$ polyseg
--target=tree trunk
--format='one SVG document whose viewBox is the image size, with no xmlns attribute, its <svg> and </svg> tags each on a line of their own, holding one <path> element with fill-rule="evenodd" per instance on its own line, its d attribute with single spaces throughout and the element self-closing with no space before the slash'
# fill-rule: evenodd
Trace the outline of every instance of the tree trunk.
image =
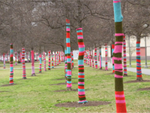
<svg viewBox="0 0 150 113">
<path fill-rule="evenodd" d="M 101 47 L 99 47 L 99 64 L 101 70 L 102 68 L 102 58 L 101 51 Z"/>
<path fill-rule="evenodd" d="M 114 13 L 115 29 L 115 35 L 116 39 L 114 52 L 113 55 L 114 59 L 115 73 L 115 91 L 116 107 L 116 112 L 119 113 L 125 113 L 127 112 L 126 108 L 126 104 L 125 99 L 123 87 L 123 75 L 122 71 L 123 73 L 122 66 L 122 48 L 123 36 L 124 36 L 122 28 L 123 28 L 122 25 L 122 19 L 123 19 L 121 11 L 121 1 L 119 0 L 113 0 L 114 9 Z"/>
<path fill-rule="evenodd" d="M 84 85 L 84 58 L 83 60 L 85 51 L 85 46 L 83 40 L 83 35 L 82 28 L 78 28 L 77 31 L 78 44 L 79 50 L 78 65 L 79 72 L 78 73 L 78 92 L 79 102 L 77 103 L 84 104 L 82 103 L 87 103 L 88 101 L 86 99 Z"/>
<path fill-rule="evenodd" d="M 50 53 L 51 55 L 51 51 L 49 51 L 48 54 L 49 57 L 48 60 L 49 58 L 48 62 L 49 62 L 48 66 L 48 70 L 52 69 L 51 68 L 51 61 L 50 57 L 51 59 Z"/>
<path fill-rule="evenodd" d="M 39 54 L 39 62 L 40 60 L 39 67 L 39 73 L 42 73 L 42 56 L 43 55 Z"/>
<path fill-rule="evenodd" d="M 141 65 L 141 61 L 140 50 L 140 38 L 138 36 L 136 44 L 136 60 L 137 74 L 137 79 L 138 81 L 142 81 L 143 80 L 142 77 Z"/>
<path fill-rule="evenodd" d="M 13 44 L 11 42 L 10 47 L 10 76 L 9 81 L 10 79 L 9 83 L 10 85 L 14 84 L 13 79 L 14 70 L 13 67 Z"/>
<path fill-rule="evenodd" d="M 23 74 L 23 79 L 26 79 L 26 72 L 25 59 L 25 48 L 22 48 L 22 62 Z"/>
<path fill-rule="evenodd" d="M 95 67 L 97 70 L 97 48 L 95 48 Z"/>
<path fill-rule="evenodd" d="M 36 76 L 34 66 L 34 50 L 31 50 L 31 56 L 32 68 L 32 75 L 30 76 Z"/>
<path fill-rule="evenodd" d="M 72 87 L 71 75 L 72 77 L 71 63 L 71 54 L 70 41 L 70 20 L 66 19 L 66 40 L 67 54 L 67 90 L 72 90 L 71 86 Z"/>
<path fill-rule="evenodd" d="M 53 55 L 53 51 L 52 53 L 52 68 L 54 68 L 54 64 Z"/>
<path fill-rule="evenodd" d="M 124 66 L 124 76 L 127 76 L 127 70 L 126 57 L 126 46 L 125 35 L 123 38 L 123 52 L 124 56 L 123 54 L 124 58 L 123 56 Z"/>
<path fill-rule="evenodd" d="M 107 53 L 107 44 L 105 44 L 105 70 L 108 71 L 108 66 Z"/>
<path fill-rule="evenodd" d="M 67 50 L 65 50 L 65 77 L 67 81 L 67 70 L 66 72 L 67 68 Z"/>
<path fill-rule="evenodd" d="M 112 73 L 116 72 L 115 71 L 114 64 L 113 54 L 114 50 L 114 44 L 112 44 L 112 69 L 113 69 Z"/>
</svg>

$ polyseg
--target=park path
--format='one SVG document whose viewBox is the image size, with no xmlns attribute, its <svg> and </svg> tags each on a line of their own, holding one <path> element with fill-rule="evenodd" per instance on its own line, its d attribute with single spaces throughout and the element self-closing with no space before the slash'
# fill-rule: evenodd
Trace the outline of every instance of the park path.
<svg viewBox="0 0 150 113">
<path fill-rule="evenodd" d="M 142 68 L 142 74 L 149 75 L 150 75 L 150 69 L 148 69 Z M 136 68 L 131 67 L 127 67 L 127 71 L 136 72 Z M 112 68 L 112 65 L 109 61 L 108 64 L 108 68 Z M 105 67 L 105 61 L 102 61 L 102 67 Z"/>
</svg>

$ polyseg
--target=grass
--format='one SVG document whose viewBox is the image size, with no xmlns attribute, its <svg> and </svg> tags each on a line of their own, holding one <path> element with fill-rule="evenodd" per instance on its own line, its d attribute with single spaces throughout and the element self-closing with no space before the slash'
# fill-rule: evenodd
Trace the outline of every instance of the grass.
<svg viewBox="0 0 150 113">
<path fill-rule="evenodd" d="M 60 63 L 62 64 L 51 70 L 44 71 L 40 74 L 38 74 L 38 69 L 35 70 L 37 76 L 31 78 L 31 69 L 26 70 L 27 75 L 27 79 L 25 80 L 22 79 L 22 69 L 18 69 L 22 67 L 21 63 L 20 65 L 14 66 L 14 82 L 16 85 L 5 87 L 0 87 L 0 91 L 10 91 L 8 92 L 0 92 L 0 113 L 8 113 L 12 112 L 19 113 L 44 113 L 48 112 L 52 113 L 78 113 L 107 112 L 111 113 L 116 112 L 115 100 L 114 89 L 114 74 L 108 74 L 112 71 L 104 71 L 90 67 L 87 65 L 85 65 L 85 89 L 87 89 L 86 93 L 86 97 L 88 101 L 108 101 L 112 104 L 102 106 L 92 107 L 73 108 L 59 107 L 55 107 L 55 104 L 66 102 L 78 101 L 78 96 L 77 92 L 53 92 L 56 90 L 66 89 L 66 85 L 58 85 L 60 86 L 52 85 L 49 84 L 63 83 L 66 81 L 62 80 L 56 80 L 54 79 L 64 78 L 64 63 Z M 149 83 L 132 83 L 128 84 L 124 84 L 124 87 L 127 107 L 127 111 L 134 113 L 141 112 L 139 113 L 146 112 L 150 112 L 150 106 L 149 108 L 150 100 L 150 91 L 137 91 L 138 88 L 150 87 Z M 0 67 L 1 74 L 0 75 L 0 86 L 9 83 L 9 65 L 7 65 L 6 68 Z M 129 75 L 133 75 L 130 77 L 124 77 L 124 81 L 135 80 L 136 78 L 136 73 L 128 72 Z M 77 78 L 78 69 L 79 68 L 75 67 L 72 72 L 73 78 Z M 143 75 L 143 79 L 150 79 L 150 76 Z M 26 66 L 27 68 L 31 67 L 31 63 L 27 63 Z M 77 89 L 77 84 L 73 84 L 73 89 Z M 77 82 L 79 79 L 72 79 L 72 82 Z M 40 66 L 36 61 L 35 67 Z M 77 66 L 77 61 L 75 61 L 75 66 Z"/>
</svg>

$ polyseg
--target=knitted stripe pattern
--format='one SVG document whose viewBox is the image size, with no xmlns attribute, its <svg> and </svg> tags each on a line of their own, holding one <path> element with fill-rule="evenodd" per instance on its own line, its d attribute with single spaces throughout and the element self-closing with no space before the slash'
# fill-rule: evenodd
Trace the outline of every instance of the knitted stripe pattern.
<svg viewBox="0 0 150 113">
<path fill-rule="evenodd" d="M 141 63 L 140 50 L 140 41 L 137 41 L 136 44 L 136 63 L 137 75 L 137 79 L 142 79 L 142 74 L 141 67 Z"/>
<path fill-rule="evenodd" d="M 108 66 L 107 53 L 107 44 L 105 44 L 105 68 L 106 72 L 108 70 Z"/>
<path fill-rule="evenodd" d="M 48 70 L 52 69 L 51 68 L 51 55 L 50 57 L 51 51 L 49 51 L 48 54 L 48 63 L 49 61 L 48 66 Z"/>
<path fill-rule="evenodd" d="M 83 35 L 82 28 L 78 28 L 77 31 L 78 45 L 79 49 L 78 64 L 78 72 L 79 70 L 78 75 L 78 92 L 79 102 L 77 103 L 87 103 L 88 101 L 86 99 L 84 85 L 84 58 L 83 60 L 85 51 L 85 46 L 83 40 Z"/>
<path fill-rule="evenodd" d="M 126 108 L 126 104 L 125 99 L 123 87 L 123 77 L 122 60 L 122 48 L 123 36 L 124 36 L 123 32 L 122 28 L 123 30 L 122 23 L 123 17 L 121 11 L 121 1 L 119 0 L 113 0 L 114 12 L 115 29 L 115 39 L 116 37 L 115 47 L 113 55 L 114 60 L 115 72 L 115 91 L 116 107 L 116 112 L 119 113 L 125 113 L 127 112 Z"/>
<path fill-rule="evenodd" d="M 40 60 L 39 65 L 39 73 L 43 72 L 42 71 L 42 55 L 40 53 L 39 58 L 39 62 Z"/>
<path fill-rule="evenodd" d="M 115 71 L 114 64 L 114 60 L 112 56 L 112 69 L 113 69 L 112 73 L 116 72 Z M 113 56 L 114 48 L 114 44 L 112 44 L 112 54 Z"/>
<path fill-rule="evenodd" d="M 67 71 L 66 69 L 67 75 L 67 88 L 71 88 L 72 86 L 71 75 L 72 77 L 71 63 L 71 53 L 70 40 L 70 20 L 66 19 L 66 46 L 67 52 L 66 50 L 67 58 Z"/>
<path fill-rule="evenodd" d="M 127 65 L 126 60 L 127 62 L 126 53 L 126 46 L 125 35 L 123 38 L 123 55 L 124 67 L 124 76 L 127 76 Z"/>
<path fill-rule="evenodd" d="M 9 84 L 14 84 L 13 79 L 14 70 L 13 67 L 13 44 L 11 42 L 10 47 L 10 73 Z"/>
<path fill-rule="evenodd" d="M 22 48 L 22 62 L 23 74 L 23 79 L 26 79 L 26 72 L 25 59 L 25 48 Z"/>
</svg>

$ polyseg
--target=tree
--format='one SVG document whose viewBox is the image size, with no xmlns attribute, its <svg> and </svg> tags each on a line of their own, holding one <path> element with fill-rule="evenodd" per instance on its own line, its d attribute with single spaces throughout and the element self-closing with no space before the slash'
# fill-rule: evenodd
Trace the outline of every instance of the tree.
<svg viewBox="0 0 150 113">
<path fill-rule="evenodd" d="M 123 17 L 121 11 L 121 1 L 119 0 L 113 0 L 114 8 L 114 13 L 115 29 L 115 35 L 116 39 L 114 52 L 113 55 L 114 59 L 115 71 L 115 89 L 116 105 L 116 109 L 117 113 L 124 113 L 128 112 L 126 110 L 126 106 L 124 93 L 123 86 L 123 81 L 122 64 L 122 47 L 123 37 L 124 33 L 123 35 L 122 23 Z"/>
</svg>

